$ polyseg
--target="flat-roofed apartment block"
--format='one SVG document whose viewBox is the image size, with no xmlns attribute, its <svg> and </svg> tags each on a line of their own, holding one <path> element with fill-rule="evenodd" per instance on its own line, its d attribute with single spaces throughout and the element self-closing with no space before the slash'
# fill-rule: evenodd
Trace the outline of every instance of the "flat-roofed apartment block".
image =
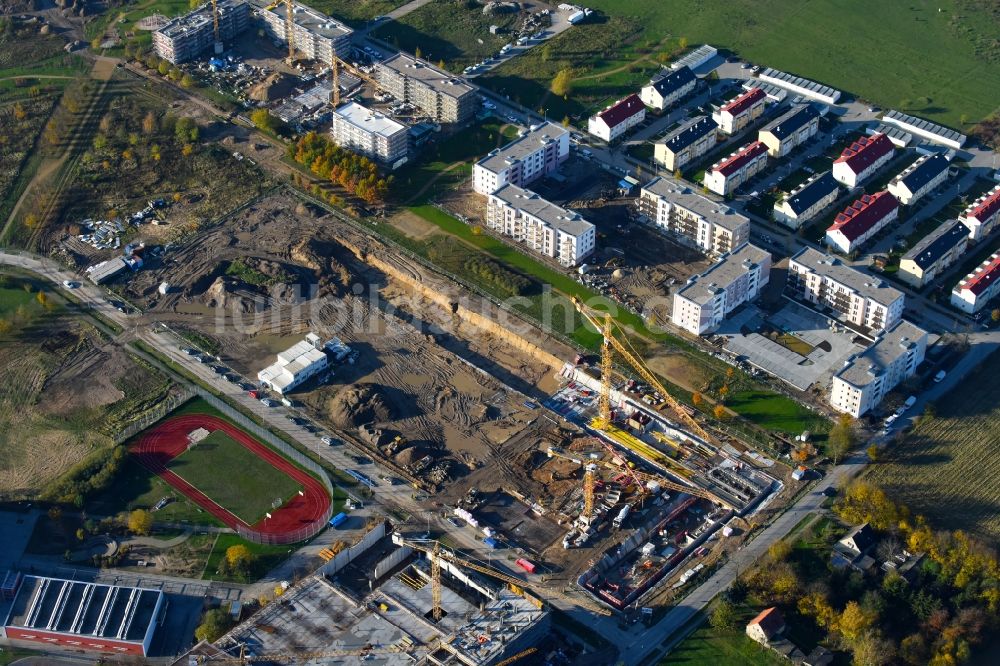
<svg viewBox="0 0 1000 666">
<path fill-rule="evenodd" d="M 765 91 L 759 88 L 752 88 L 722 106 L 718 111 L 713 114 L 713 118 L 722 132 L 730 135 L 737 133 L 763 114 L 767 97 Z"/>
<path fill-rule="evenodd" d="M 349 102 L 333 111 L 330 134 L 332 141 L 338 145 L 359 152 L 387 165 L 396 165 L 406 158 L 409 144 L 407 127 L 375 111 L 354 102 Z"/>
<path fill-rule="evenodd" d="M 486 221 L 489 228 L 522 243 L 536 253 L 555 259 L 562 265 L 567 267 L 577 265 L 595 250 L 596 228 L 579 214 L 560 207 L 544 199 L 535 193 L 508 183 L 488 196 Z"/>
<path fill-rule="evenodd" d="M 853 202 L 837 215 L 832 225 L 827 229 L 825 238 L 828 245 L 848 254 L 862 246 L 889 223 L 898 218 L 899 205 L 896 199 L 888 192 L 883 190 L 872 195 L 865 194 Z"/>
<path fill-rule="evenodd" d="M 994 254 L 959 282 L 953 290 L 950 299 L 951 305 L 967 313 L 974 313 L 981 309 L 1000 293 L 1000 252 Z"/>
<path fill-rule="evenodd" d="M 758 134 L 758 139 L 767 146 L 769 156 L 776 158 L 784 156 L 817 134 L 820 114 L 816 107 L 811 104 L 795 105 L 791 110 L 790 110 L 761 129 Z"/>
<path fill-rule="evenodd" d="M 295 50 L 306 58 L 331 65 L 334 53 L 344 59 L 350 54 L 352 29 L 345 24 L 302 4 L 293 3 L 293 24 L 292 39 Z M 265 29 L 270 39 L 287 44 L 286 21 L 286 6 L 282 3 L 259 10 Z"/>
<path fill-rule="evenodd" d="M 854 188 L 871 176 L 880 168 L 892 159 L 894 152 L 894 146 L 891 140 L 885 134 L 877 133 L 869 137 L 861 137 L 843 150 L 840 156 L 834 162 L 832 172 L 835 179 L 850 188 Z"/>
<path fill-rule="evenodd" d="M 689 279 L 686 285 L 674 294 L 671 318 L 674 325 L 696 335 L 701 335 L 716 329 L 735 308 L 756 298 L 768 282 L 771 265 L 771 256 L 769 252 L 747 243 L 727 254 L 704 272 Z"/>
<path fill-rule="evenodd" d="M 879 278 L 859 271 L 842 263 L 839 259 L 806 246 L 789 259 L 788 274 L 785 290 L 786 295 L 803 302 L 832 309 L 837 319 L 872 333 L 877 333 L 890 328 L 900 321 L 903 313 L 905 297 L 903 293 L 887 284 Z"/>
<path fill-rule="evenodd" d="M 693 160 L 714 148 L 718 139 L 718 125 L 709 116 L 701 116 L 691 120 L 666 137 L 665 140 L 654 144 L 654 161 L 670 171 L 677 171 Z"/>
<path fill-rule="evenodd" d="M 768 157 L 768 150 L 766 145 L 759 141 L 753 141 L 714 165 L 705 173 L 704 184 L 709 190 L 721 195 L 728 196 L 745 183 L 765 168 Z"/>
<path fill-rule="evenodd" d="M 395 98 L 415 105 L 435 121 L 445 123 L 463 123 L 472 118 L 477 110 L 479 96 L 475 88 L 463 80 L 422 60 L 404 53 L 400 53 L 376 64 L 375 79 Z"/>
<path fill-rule="evenodd" d="M 915 373 L 916 369 L 924 359 L 927 341 L 927 332 L 906 321 L 899 321 L 891 328 L 885 331 L 870 348 L 851 360 L 833 377 L 830 396 L 830 405 L 838 411 L 858 418 L 875 408 L 893 388 Z"/>
<path fill-rule="evenodd" d="M 833 204 L 840 197 L 840 186 L 829 171 L 815 175 L 775 203 L 773 215 L 774 219 L 784 225 L 793 229 L 797 229 L 807 222 L 814 218 Z"/>
<path fill-rule="evenodd" d="M 687 186 L 676 180 L 657 177 L 642 187 L 638 201 L 639 213 L 659 228 L 711 255 L 721 255 L 749 241 L 750 227 L 749 219 L 721 203 L 695 193 Z"/>
<path fill-rule="evenodd" d="M 968 229 L 958 220 L 948 220 L 922 239 L 901 258 L 897 275 L 905 282 L 916 288 L 920 288 L 930 283 L 964 254 L 969 244 Z"/>
<path fill-rule="evenodd" d="M 1000 220 L 1000 184 L 971 204 L 963 213 L 960 219 L 969 230 L 969 236 L 974 241 L 978 241 L 987 236 L 997 227 Z"/>
<path fill-rule="evenodd" d="M 950 162 L 942 155 L 935 154 L 920 157 L 892 180 L 887 187 L 888 191 L 903 205 L 912 205 L 939 186 L 948 178 Z"/>
<path fill-rule="evenodd" d="M 502 147 L 492 151 L 475 164 L 473 170 L 473 188 L 475 192 L 486 195 L 509 183 L 523 187 L 539 178 L 556 171 L 569 155 L 569 132 L 564 128 L 554 123 L 544 123 L 531 129 L 525 134 Z"/>
<path fill-rule="evenodd" d="M 158 57 L 175 64 L 185 62 L 195 58 L 212 47 L 215 42 L 212 8 L 210 4 L 206 4 L 188 13 L 171 20 L 153 33 L 152 37 L 154 49 Z M 232 40 L 250 26 L 250 6 L 247 0 L 219 0 L 217 5 L 219 17 L 219 36 L 224 41 Z"/>
<path fill-rule="evenodd" d="M 640 97 L 645 105 L 657 111 L 663 111 L 675 104 L 693 91 L 697 84 L 697 78 L 689 67 L 684 66 L 675 70 L 662 73 L 651 79 L 649 84 L 641 88 Z"/>
<path fill-rule="evenodd" d="M 119 654 L 147 657 L 156 627 L 165 611 L 164 593 L 159 590 L 68 580 L 30 575 L 8 574 L 18 576 L 13 602 L 3 624 L 3 632 L 8 640 L 33 642 L 43 649 L 57 646 L 65 649 L 104 654 Z"/>
</svg>

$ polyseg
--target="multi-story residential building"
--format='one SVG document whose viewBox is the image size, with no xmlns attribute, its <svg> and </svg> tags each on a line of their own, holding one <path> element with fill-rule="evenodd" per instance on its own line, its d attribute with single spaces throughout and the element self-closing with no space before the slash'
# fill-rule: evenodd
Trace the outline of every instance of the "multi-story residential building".
<svg viewBox="0 0 1000 666">
<path fill-rule="evenodd" d="M 996 252 L 960 282 L 953 290 L 950 299 L 951 305 L 967 313 L 975 313 L 986 305 L 1000 292 L 1000 252 Z"/>
<path fill-rule="evenodd" d="M 463 123 L 474 117 L 479 103 L 479 96 L 474 87 L 461 79 L 422 60 L 403 53 L 399 53 L 375 65 L 375 76 L 380 85 L 396 99 L 413 104 L 435 121 L 445 123 Z"/>
<path fill-rule="evenodd" d="M 832 205 L 840 197 L 840 187 L 829 171 L 812 177 L 780 200 L 775 203 L 773 216 L 775 220 L 793 229 L 797 229 Z"/>
<path fill-rule="evenodd" d="M 574 266 L 579 264 L 595 250 L 596 232 L 594 226 L 577 213 L 562 208 L 544 199 L 535 193 L 511 184 L 507 184 L 488 195 L 486 222 L 489 228 L 509 237 L 542 255 L 555 259 L 563 266 Z"/>
<path fill-rule="evenodd" d="M 767 146 L 769 156 L 774 158 L 783 157 L 815 135 L 818 130 L 820 114 L 816 107 L 811 104 L 794 105 L 793 108 L 761 129 L 758 134 L 758 139 Z"/>
<path fill-rule="evenodd" d="M 893 195 L 883 190 L 872 195 L 864 194 L 837 215 L 833 223 L 826 231 L 826 244 L 847 255 L 862 246 L 889 223 L 898 218 L 899 204 Z"/>
<path fill-rule="evenodd" d="M 642 102 L 648 107 L 661 112 L 670 107 L 693 91 L 697 83 L 697 79 L 689 67 L 684 66 L 677 69 L 663 73 L 653 78 L 648 85 L 643 87 L 640 94 Z"/>
<path fill-rule="evenodd" d="M 713 114 L 713 118 L 723 133 L 731 135 L 737 133 L 763 114 L 767 97 L 763 89 L 759 88 L 750 88 L 749 90 L 733 99 L 721 107 L 718 111 Z"/>
<path fill-rule="evenodd" d="M 879 278 L 859 271 L 844 264 L 839 259 L 806 246 L 789 259 L 786 294 L 796 300 L 830 308 L 835 311 L 838 319 L 870 332 L 878 333 L 895 325 L 902 317 L 905 298 L 902 292 L 888 285 Z"/>
<path fill-rule="evenodd" d="M 632 94 L 601 111 L 590 118 L 588 122 L 588 133 L 610 143 L 623 135 L 629 130 L 645 120 L 646 109 L 638 95 Z"/>
<path fill-rule="evenodd" d="M 927 332 L 906 321 L 900 321 L 883 333 L 869 349 L 851 360 L 833 377 L 830 396 L 830 404 L 837 411 L 859 417 L 875 408 L 893 388 L 915 373 L 916 369 L 924 359 L 927 343 Z"/>
<path fill-rule="evenodd" d="M 351 50 L 351 37 L 353 30 L 345 24 L 303 4 L 293 3 L 293 23 L 292 38 L 295 51 L 306 58 L 330 65 L 335 54 L 346 59 Z M 286 9 L 283 3 L 263 8 L 259 11 L 266 32 L 273 41 L 287 44 L 286 17 Z"/>
<path fill-rule="evenodd" d="M 153 44 L 157 56 L 174 64 L 185 62 L 197 57 L 215 45 L 213 17 L 211 6 L 206 4 L 188 13 L 171 20 L 152 34 Z M 232 40 L 250 26 L 250 4 L 245 0 L 220 0 L 217 4 L 219 19 L 219 36 L 224 41 Z"/>
<path fill-rule="evenodd" d="M 893 179 L 886 189 L 903 205 L 911 205 L 943 183 L 947 179 L 949 172 L 949 162 L 942 154 L 935 154 L 922 156 Z"/>
<path fill-rule="evenodd" d="M 332 122 L 330 133 L 331 139 L 335 144 L 361 153 L 387 165 L 398 165 L 407 157 L 409 140 L 407 127 L 381 114 L 354 102 L 349 102 L 333 111 Z"/>
<path fill-rule="evenodd" d="M 492 151 L 476 163 L 473 170 L 473 188 L 475 192 L 487 195 L 508 183 L 520 186 L 524 186 L 543 176 L 555 172 L 569 155 L 569 132 L 559 125 L 552 123 L 545 123 L 531 129 L 525 134 L 502 147 Z"/>
<path fill-rule="evenodd" d="M 901 258 L 897 276 L 905 282 L 918 289 L 931 282 L 964 254 L 969 244 L 968 230 L 960 221 L 950 219 L 920 241 Z"/>
<path fill-rule="evenodd" d="M 710 190 L 724 196 L 728 196 L 758 173 L 763 170 L 766 165 L 768 157 L 767 146 L 759 141 L 753 141 L 714 165 L 705 173 L 703 184 Z"/>
<path fill-rule="evenodd" d="M 756 298 L 768 282 L 771 264 L 771 253 L 747 243 L 729 253 L 724 255 L 706 271 L 689 279 L 686 285 L 674 294 L 671 318 L 674 325 L 696 335 L 702 335 L 715 329 L 737 307 Z"/>
<path fill-rule="evenodd" d="M 977 241 L 987 236 L 997 227 L 1000 220 L 1000 184 L 970 205 L 959 218 L 969 230 L 969 236 L 973 241 Z"/>
<path fill-rule="evenodd" d="M 638 205 L 640 215 L 660 228 L 688 244 L 695 246 L 710 255 L 721 255 L 749 241 L 750 227 L 749 219 L 734 211 L 724 204 L 697 194 L 687 186 L 676 180 L 659 177 L 649 182 L 641 189 Z"/>
<path fill-rule="evenodd" d="M 876 133 L 869 137 L 862 137 L 855 141 L 848 147 L 844 149 L 833 165 L 832 173 L 836 180 L 850 188 L 854 188 L 872 175 L 880 168 L 892 159 L 894 148 L 892 141 L 885 134 Z"/>
<path fill-rule="evenodd" d="M 707 153 L 717 144 L 718 134 L 718 125 L 709 116 L 700 116 L 691 120 L 666 137 L 665 141 L 654 143 L 654 161 L 670 171 L 677 171 L 696 158 Z"/>
</svg>

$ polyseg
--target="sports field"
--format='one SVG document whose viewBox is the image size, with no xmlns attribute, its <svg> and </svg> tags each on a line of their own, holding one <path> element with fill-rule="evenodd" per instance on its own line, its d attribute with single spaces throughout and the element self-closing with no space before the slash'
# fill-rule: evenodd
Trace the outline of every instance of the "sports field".
<svg viewBox="0 0 1000 666">
<path fill-rule="evenodd" d="M 549 50 L 538 48 L 503 65 L 477 82 L 504 91 L 530 107 L 548 106 L 550 115 L 565 112 L 588 113 L 622 91 L 641 85 L 661 57 L 673 53 L 683 40 L 690 45 L 706 43 L 735 52 L 743 58 L 823 82 L 888 107 L 895 107 L 962 130 L 999 109 L 1000 101 L 1000 6 L 992 0 L 921 0 L 872 2 L 868 0 L 732 0 L 728 2 L 704 2 L 700 0 L 593 0 L 585 5 L 603 12 L 603 24 L 577 26 L 552 40 Z M 578 84 L 566 101 L 546 93 L 553 75 L 567 65 L 577 72 Z M 615 36 L 616 44 L 605 43 L 608 34 Z"/>
<path fill-rule="evenodd" d="M 284 473 L 266 462 L 221 430 L 216 430 L 192 447 L 169 461 L 166 467 L 248 524 L 254 524 L 274 508 L 271 503 L 278 499 L 282 504 L 301 490 L 302 486 Z"/>
</svg>

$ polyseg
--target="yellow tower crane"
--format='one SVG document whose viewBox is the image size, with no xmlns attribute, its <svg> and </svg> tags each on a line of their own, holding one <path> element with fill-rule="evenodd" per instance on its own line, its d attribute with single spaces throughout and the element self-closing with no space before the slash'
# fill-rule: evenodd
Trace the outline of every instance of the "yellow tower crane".
<svg viewBox="0 0 1000 666">
<path fill-rule="evenodd" d="M 432 571 L 432 595 L 434 606 L 433 612 L 436 620 L 440 618 L 441 581 L 440 564 L 435 568 L 434 562 L 443 560 L 462 567 L 473 570 L 509 584 L 519 589 L 527 589 L 529 585 L 527 581 L 499 571 L 490 567 L 472 562 L 461 558 L 451 551 L 441 547 L 440 542 L 428 539 L 407 539 L 400 536 L 394 536 L 393 541 L 398 544 L 407 546 L 415 550 L 422 551 L 430 556 Z M 599 605 L 580 599 L 574 598 L 557 591 L 546 589 L 547 593 L 583 607 L 593 612 L 606 616 L 612 615 L 611 611 Z"/>
<path fill-rule="evenodd" d="M 286 14 L 286 24 L 285 26 L 286 38 L 288 45 L 288 63 L 291 64 L 294 62 L 295 51 L 294 44 L 294 24 L 293 17 L 294 11 L 293 4 L 293 0 L 285 0 Z"/>
<path fill-rule="evenodd" d="M 212 0 L 213 25 L 215 42 L 217 43 L 221 42 L 220 34 L 219 19 L 218 9 L 217 4 L 217 0 Z"/>
<path fill-rule="evenodd" d="M 584 502 L 583 515 L 589 523 L 593 519 L 594 514 L 596 476 L 597 466 L 593 463 L 589 463 L 585 468 L 584 481 Z"/>
<path fill-rule="evenodd" d="M 598 405 L 599 413 L 593 424 L 596 429 L 605 430 L 611 423 L 611 414 L 610 399 L 613 361 L 612 352 L 616 352 L 648 383 L 658 392 L 672 409 L 680 421 L 695 434 L 707 442 L 717 444 L 716 440 L 677 402 L 645 364 L 627 341 L 626 337 L 615 324 L 610 314 L 598 311 L 586 305 L 578 297 L 573 297 L 574 307 L 602 334 L 603 340 L 601 355 L 601 388 Z"/>
<path fill-rule="evenodd" d="M 531 647 L 525 650 L 499 662 L 494 666 L 508 666 L 513 663 L 533 654 L 538 650 L 534 647 Z"/>
</svg>

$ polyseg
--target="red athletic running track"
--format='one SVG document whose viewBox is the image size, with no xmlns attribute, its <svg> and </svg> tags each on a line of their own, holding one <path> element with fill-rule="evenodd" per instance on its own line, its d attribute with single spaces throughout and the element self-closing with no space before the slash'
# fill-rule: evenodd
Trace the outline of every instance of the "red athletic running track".
<svg viewBox="0 0 1000 666">
<path fill-rule="evenodd" d="M 145 433 L 129 450 L 144 466 L 231 528 L 243 525 L 264 534 L 282 535 L 323 519 L 330 504 L 328 493 L 320 481 L 295 466 L 276 452 L 260 443 L 232 424 L 220 418 L 208 415 L 186 415 L 168 419 Z M 297 495 L 280 508 L 271 512 L 272 518 L 266 518 L 251 526 L 228 511 L 165 466 L 169 461 L 186 450 L 188 433 L 201 427 L 209 431 L 221 430 L 256 455 L 298 482 L 303 486 L 304 496 Z M 218 474 L 225 474 L 227 470 L 218 470 Z"/>
</svg>

